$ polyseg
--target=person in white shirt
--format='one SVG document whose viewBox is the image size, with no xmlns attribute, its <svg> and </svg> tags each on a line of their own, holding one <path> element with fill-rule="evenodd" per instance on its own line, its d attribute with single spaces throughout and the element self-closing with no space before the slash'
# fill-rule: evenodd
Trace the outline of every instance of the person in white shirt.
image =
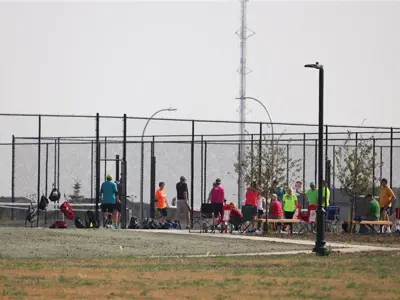
<svg viewBox="0 0 400 300">
<path fill-rule="evenodd" d="M 262 218 L 262 217 L 264 214 L 264 208 L 266 203 L 266 199 L 264 198 L 262 193 L 260 193 L 260 196 L 257 202 L 258 218 Z"/>
</svg>

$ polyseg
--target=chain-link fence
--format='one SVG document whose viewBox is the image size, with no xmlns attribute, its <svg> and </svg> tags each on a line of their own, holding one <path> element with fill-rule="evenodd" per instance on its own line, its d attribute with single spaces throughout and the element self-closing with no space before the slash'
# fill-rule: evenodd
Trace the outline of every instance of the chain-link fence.
<svg viewBox="0 0 400 300">
<path fill-rule="evenodd" d="M 129 117 L 79 116 L 18 116 L 4 115 L 0 117 L 2 123 L 9 124 L 0 136 L 0 163 L 3 173 L 0 183 L 1 191 L 0 224 L 24 224 L 26 209 L 31 202 L 36 206 L 42 195 L 48 196 L 53 186 L 78 207 L 79 215 L 88 209 L 95 210 L 99 200 L 100 186 L 107 174 L 112 174 L 117 179 L 125 178 L 126 192 L 124 202 L 125 226 L 129 218 L 128 213 L 142 217 L 154 215 L 154 193 L 160 181 L 165 182 L 167 196 L 170 201 L 176 196 L 176 184 L 182 175 L 188 179 L 190 205 L 196 210 L 200 209 L 201 203 L 206 202 L 214 180 L 220 178 L 226 191 L 226 200 L 242 204 L 244 199 L 239 199 L 239 170 L 243 175 L 247 186 L 252 181 L 258 181 L 264 191 L 268 190 L 273 180 L 277 178 L 282 187 L 293 186 L 297 180 L 303 183 L 303 189 L 318 178 L 318 126 L 302 124 L 276 124 L 246 123 L 246 134 L 241 138 L 238 134 L 239 122 L 189 120 L 133 118 Z M 380 178 L 386 178 L 397 193 L 400 187 L 400 171 L 396 167 L 400 159 L 400 130 L 396 128 L 333 126 L 324 126 L 324 175 L 332 190 L 331 203 L 341 207 L 342 218 L 347 216 L 349 197 L 347 192 L 362 180 L 371 186 L 363 192 L 378 195 Z M 49 211 L 40 213 L 39 219 L 34 226 L 45 226 L 61 216 Z M 240 165 L 238 161 L 241 140 L 244 145 L 244 161 Z M 299 201 L 304 206 L 308 205 L 306 199 L 300 196 Z M 367 179 L 361 179 L 359 172 L 368 174 Z M 126 175 L 121 167 L 124 163 L 126 167 Z M 352 167 L 355 161 L 357 167 Z"/>
</svg>

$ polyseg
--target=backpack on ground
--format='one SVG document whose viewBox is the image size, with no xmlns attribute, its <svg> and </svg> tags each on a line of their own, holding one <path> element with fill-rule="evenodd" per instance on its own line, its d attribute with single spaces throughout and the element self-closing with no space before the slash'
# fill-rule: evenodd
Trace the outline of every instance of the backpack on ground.
<svg viewBox="0 0 400 300">
<path fill-rule="evenodd" d="M 41 210 L 46 210 L 47 206 L 49 203 L 49 201 L 47 197 L 46 196 L 42 196 L 39 203 L 38 208 Z"/>
<path fill-rule="evenodd" d="M 63 202 L 60 207 L 61 212 L 62 212 L 67 219 L 72 220 L 73 220 L 75 216 L 74 211 L 71 205 L 67 202 Z"/>
<path fill-rule="evenodd" d="M 61 196 L 61 195 L 57 188 L 53 188 L 48 198 L 49 198 L 50 201 L 55 202 L 60 200 Z"/>
<path fill-rule="evenodd" d="M 82 229 L 87 228 L 85 226 L 81 221 L 79 217 L 76 217 L 75 220 L 75 227 L 79 229 Z"/>
<path fill-rule="evenodd" d="M 88 228 L 97 228 L 100 226 L 98 226 L 94 212 L 90 210 L 89 210 L 85 212 L 85 227 Z"/>
<path fill-rule="evenodd" d="M 130 220 L 130 222 L 128 226 L 128 229 L 140 229 L 140 227 L 138 223 L 136 218 L 132 216 Z"/>
<path fill-rule="evenodd" d="M 149 224 L 149 220 L 150 219 L 146 218 L 141 222 L 140 227 L 140 229 L 150 229 Z"/>
<path fill-rule="evenodd" d="M 68 223 L 64 221 L 57 221 L 52 225 L 49 227 L 52 229 L 64 229 L 68 227 Z"/>
<path fill-rule="evenodd" d="M 161 229 L 161 226 L 157 220 L 153 219 L 150 218 L 149 221 L 149 229 Z"/>
</svg>

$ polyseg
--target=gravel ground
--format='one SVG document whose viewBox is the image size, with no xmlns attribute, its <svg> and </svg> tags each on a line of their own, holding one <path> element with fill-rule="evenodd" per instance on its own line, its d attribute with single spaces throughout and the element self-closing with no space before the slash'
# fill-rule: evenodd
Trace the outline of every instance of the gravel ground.
<svg viewBox="0 0 400 300">
<path fill-rule="evenodd" d="M 91 230 L 73 229 L 60 229 L 14 228 L 0 228 L 0 257 L 7 258 L 81 258 L 79 259 L 126 256 L 179 255 L 212 254 L 216 255 L 225 254 L 260 252 L 271 252 L 301 250 L 310 250 L 309 246 L 267 242 L 263 241 L 225 239 L 220 236 L 206 237 L 163 233 L 141 232 L 130 230 L 115 231 L 104 229 Z"/>
</svg>

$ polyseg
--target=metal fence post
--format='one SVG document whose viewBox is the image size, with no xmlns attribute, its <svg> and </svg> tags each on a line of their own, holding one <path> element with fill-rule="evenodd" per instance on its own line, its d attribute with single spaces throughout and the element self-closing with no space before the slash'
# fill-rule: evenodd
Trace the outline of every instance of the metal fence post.
<svg viewBox="0 0 400 300">
<path fill-rule="evenodd" d="M 329 126 L 327 125 L 325 125 L 325 166 L 326 166 L 328 159 L 328 140 L 329 142 L 328 132 Z M 325 178 L 325 181 L 328 182 L 328 180 L 329 179 Z M 330 186 L 329 188 L 331 188 Z"/>
<path fill-rule="evenodd" d="M 58 138 L 57 143 L 57 149 L 58 147 L 57 154 L 57 159 L 58 161 L 57 166 L 58 164 L 57 171 L 57 187 L 60 192 L 60 138 Z"/>
<path fill-rule="evenodd" d="M 190 227 L 193 228 L 193 219 L 194 199 L 194 152 L 195 132 L 195 122 L 193 119 L 192 124 L 192 131 L 191 150 L 191 199 L 190 208 L 191 206 L 190 213 Z"/>
<path fill-rule="evenodd" d="M 47 197 L 48 193 L 48 172 L 49 154 L 49 145 L 50 144 L 46 143 L 46 148 L 45 165 L 45 194 Z M 47 208 L 45 211 L 45 221 L 44 225 L 46 228 L 47 222 Z"/>
<path fill-rule="evenodd" d="M 251 166 L 250 170 L 251 174 L 251 181 L 255 180 L 254 179 L 254 136 L 255 135 L 251 134 L 251 162 L 250 161 Z"/>
<path fill-rule="evenodd" d="M 393 127 L 391 127 L 390 132 L 390 177 L 389 175 L 390 187 L 394 188 L 393 187 Z"/>
<path fill-rule="evenodd" d="M 11 174 L 11 198 L 13 204 L 15 201 L 15 137 L 16 136 L 12 135 L 12 159 Z M 11 220 L 14 220 L 14 208 L 12 208 L 11 211 Z"/>
<path fill-rule="evenodd" d="M 376 190 L 375 185 L 376 177 L 375 173 L 376 163 L 375 158 L 376 160 L 376 151 L 375 147 L 376 145 L 376 141 L 374 137 L 373 142 L 373 158 L 372 175 L 372 194 L 375 198 L 375 192 Z"/>
<path fill-rule="evenodd" d="M 100 191 L 100 139 L 99 135 L 100 125 L 100 120 L 99 113 L 97 113 L 96 116 L 96 185 L 96 193 L 95 212 L 96 216 L 96 220 L 97 226 L 100 224 L 99 213 Z"/>
<path fill-rule="evenodd" d="M 208 199 L 207 188 L 207 141 L 205 141 L 204 144 L 204 192 L 203 190 L 204 198 L 204 202 L 206 203 Z"/>
<path fill-rule="evenodd" d="M 106 180 L 107 174 L 107 137 L 104 137 L 104 179 L 102 180 Z"/>
<path fill-rule="evenodd" d="M 289 144 L 287 144 L 286 147 L 286 166 L 287 170 L 286 175 L 287 187 L 289 187 L 289 163 L 290 151 Z"/>
<path fill-rule="evenodd" d="M 259 151 L 258 164 L 258 179 L 257 181 L 260 187 L 261 187 L 262 181 L 262 136 L 263 132 L 262 127 L 263 129 L 263 125 L 261 122 L 259 125 L 259 146 L 258 153 Z"/>
<path fill-rule="evenodd" d="M 335 170 L 336 164 L 336 156 L 335 145 L 333 145 L 332 152 L 332 177 L 333 189 L 333 193 L 331 193 L 333 197 L 333 204 L 335 204 L 336 198 L 336 183 L 335 185 L 336 178 L 336 174 Z"/>
<path fill-rule="evenodd" d="M 156 179 L 156 175 L 155 162 L 156 161 L 155 154 L 155 148 L 154 150 L 155 145 L 154 140 L 154 135 L 151 143 L 151 147 L 150 164 L 151 168 L 150 169 L 150 194 L 149 192 L 150 199 L 150 218 L 155 218 L 155 190 L 156 182 L 155 184 Z"/>
<path fill-rule="evenodd" d="M 123 116 L 123 142 L 121 170 L 122 172 L 121 176 L 124 181 L 123 187 L 123 191 L 122 191 L 124 196 L 122 200 L 122 205 L 123 213 L 121 217 L 121 223 L 122 221 L 121 227 L 125 229 L 126 227 L 127 229 L 128 224 L 127 224 L 130 220 L 128 222 L 127 199 L 128 192 L 127 189 L 127 182 L 128 184 L 127 175 L 127 116 L 125 113 Z"/>
<path fill-rule="evenodd" d="M 306 164 L 306 133 L 304 133 L 303 136 L 303 192 L 305 192 L 306 188 L 305 176 Z M 304 209 L 306 201 L 306 196 L 304 193 L 302 196 L 303 201 L 302 206 Z"/>
<path fill-rule="evenodd" d="M 57 187 L 57 139 L 55 139 L 54 142 L 54 174 L 53 187 Z"/>
<path fill-rule="evenodd" d="M 203 140 L 203 135 L 201 135 L 201 147 L 200 151 L 201 153 L 200 158 L 201 172 L 200 177 L 201 177 L 200 181 L 201 181 L 200 185 L 201 193 L 201 203 L 204 203 L 204 192 L 203 194 L 204 188 L 203 189 L 204 179 L 204 169 L 203 165 L 204 161 L 204 153 L 203 147 L 204 149 Z"/>
<path fill-rule="evenodd" d="M 315 174 L 315 180 L 314 178 L 315 182 L 319 181 L 317 180 L 318 174 L 318 140 L 315 140 L 315 160 L 314 165 L 315 171 L 313 172 L 315 172 L 314 176 Z"/>
<path fill-rule="evenodd" d="M 38 161 L 38 165 L 37 172 L 38 170 L 37 179 L 37 209 L 39 206 L 40 198 L 40 194 L 41 174 L 41 115 L 39 115 L 38 118 L 38 155 L 37 159 Z M 40 213 L 38 209 L 37 220 L 37 227 L 39 227 L 39 219 Z"/>
<path fill-rule="evenodd" d="M 380 146 L 380 176 L 379 180 L 382 180 L 383 176 L 383 148 L 384 147 Z"/>
<path fill-rule="evenodd" d="M 93 188 L 94 182 L 94 149 L 94 144 L 92 139 L 91 144 L 91 170 L 90 179 L 91 192 L 90 196 L 91 202 L 89 203 L 93 204 L 93 194 L 94 186 Z"/>
</svg>

